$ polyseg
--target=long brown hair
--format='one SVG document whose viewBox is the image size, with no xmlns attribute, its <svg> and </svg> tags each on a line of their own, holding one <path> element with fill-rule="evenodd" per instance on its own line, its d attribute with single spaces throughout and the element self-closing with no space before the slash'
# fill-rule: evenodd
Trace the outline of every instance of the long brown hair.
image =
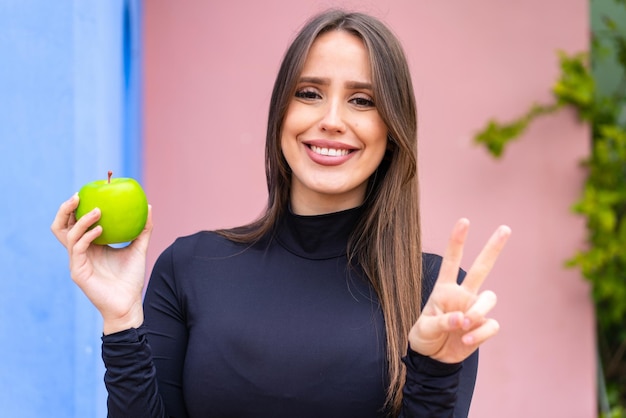
<svg viewBox="0 0 626 418">
<path fill-rule="evenodd" d="M 370 180 L 363 218 L 351 236 L 348 251 L 349 261 L 361 266 L 378 295 L 385 319 L 389 384 L 387 394 L 387 406 L 393 416 L 397 415 L 401 406 L 405 372 L 401 359 L 408 347 L 408 332 L 420 313 L 422 267 L 417 167 L 417 121 L 415 99 L 408 65 L 401 45 L 392 32 L 378 19 L 362 13 L 330 10 L 313 17 L 306 23 L 287 50 L 275 81 L 269 109 L 265 155 L 267 184 L 269 196 L 266 211 L 259 219 L 249 225 L 219 232 L 224 236 L 236 242 L 251 243 L 270 233 L 288 207 L 291 179 L 291 172 L 280 147 L 283 121 L 311 45 L 323 33 L 333 30 L 347 31 L 362 40 L 370 56 L 374 99 L 378 111 L 388 128 L 388 151 L 383 161 Z"/>
</svg>

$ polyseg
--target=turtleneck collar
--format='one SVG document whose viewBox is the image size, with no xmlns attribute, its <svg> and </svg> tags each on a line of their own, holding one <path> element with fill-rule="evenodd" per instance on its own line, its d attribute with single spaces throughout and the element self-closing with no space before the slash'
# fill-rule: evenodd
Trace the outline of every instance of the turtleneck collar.
<svg viewBox="0 0 626 418">
<path fill-rule="evenodd" d="M 304 258 L 317 260 L 335 258 L 345 255 L 349 238 L 363 211 L 363 206 L 329 214 L 309 216 L 296 215 L 289 210 L 278 224 L 277 239 L 282 246 L 294 254 Z"/>
</svg>

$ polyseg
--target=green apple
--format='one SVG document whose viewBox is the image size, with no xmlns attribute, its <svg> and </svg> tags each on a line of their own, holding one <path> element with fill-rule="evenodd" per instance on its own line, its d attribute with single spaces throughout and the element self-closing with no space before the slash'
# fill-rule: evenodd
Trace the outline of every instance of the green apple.
<svg viewBox="0 0 626 418">
<path fill-rule="evenodd" d="M 76 210 L 76 216 L 77 220 L 97 207 L 101 212 L 101 217 L 91 228 L 102 225 L 102 234 L 92 242 L 101 245 L 123 243 L 133 241 L 142 231 L 146 224 L 148 212 L 148 204 L 146 196 L 140 184 L 132 178 L 111 178 L 112 172 L 108 171 L 108 179 L 95 181 L 85 184 L 79 191 L 79 204 Z"/>
</svg>

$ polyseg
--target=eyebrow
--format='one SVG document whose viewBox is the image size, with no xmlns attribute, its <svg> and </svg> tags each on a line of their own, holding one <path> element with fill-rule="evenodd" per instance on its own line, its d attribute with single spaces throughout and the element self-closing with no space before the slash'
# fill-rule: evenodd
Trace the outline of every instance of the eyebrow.
<svg viewBox="0 0 626 418">
<path fill-rule="evenodd" d="M 315 77 L 301 77 L 299 80 L 300 83 L 308 83 L 322 85 L 329 85 L 331 81 L 327 78 Z M 352 89 L 360 89 L 373 90 L 371 83 L 355 81 L 349 81 L 345 83 L 345 87 Z"/>
</svg>

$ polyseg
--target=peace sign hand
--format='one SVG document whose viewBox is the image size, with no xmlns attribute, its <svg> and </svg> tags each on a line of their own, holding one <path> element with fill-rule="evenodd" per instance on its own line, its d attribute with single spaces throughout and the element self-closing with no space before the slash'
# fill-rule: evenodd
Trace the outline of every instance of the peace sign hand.
<svg viewBox="0 0 626 418">
<path fill-rule="evenodd" d="M 435 286 L 420 316 L 409 333 L 409 343 L 412 350 L 424 355 L 445 363 L 459 363 L 473 353 L 483 342 L 498 333 L 499 325 L 497 321 L 487 316 L 496 303 L 496 294 L 490 291 L 477 292 L 491 270 L 511 233 L 510 227 L 500 226 L 490 238 L 474 262 L 461 285 L 456 284 L 465 241 L 468 233 L 469 223 L 468 219 L 461 219 L 455 225 L 446 250 Z"/>
</svg>

